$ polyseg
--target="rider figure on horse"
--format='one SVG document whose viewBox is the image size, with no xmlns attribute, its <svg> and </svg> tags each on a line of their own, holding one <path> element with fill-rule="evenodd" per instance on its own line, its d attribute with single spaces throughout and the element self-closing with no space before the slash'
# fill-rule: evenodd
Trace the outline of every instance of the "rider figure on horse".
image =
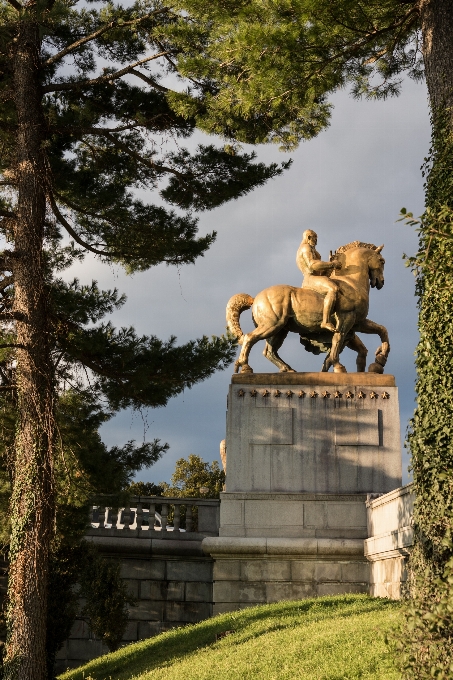
<svg viewBox="0 0 453 680">
<path fill-rule="evenodd" d="M 304 231 L 302 241 L 297 253 L 296 262 L 304 277 L 302 284 L 302 288 L 309 288 L 316 291 L 324 296 L 323 317 L 321 327 L 333 332 L 337 331 L 330 320 L 338 292 L 338 284 L 329 278 L 334 269 L 341 269 L 341 264 L 337 259 L 330 262 L 321 261 L 321 257 L 316 249 L 317 241 L 317 233 L 309 229 Z"/>
</svg>

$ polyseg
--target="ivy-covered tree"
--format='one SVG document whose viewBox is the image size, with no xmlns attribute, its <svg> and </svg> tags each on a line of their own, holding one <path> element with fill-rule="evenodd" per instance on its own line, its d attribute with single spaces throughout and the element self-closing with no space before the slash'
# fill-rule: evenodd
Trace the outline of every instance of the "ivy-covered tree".
<svg viewBox="0 0 453 680">
<path fill-rule="evenodd" d="M 41 680 L 46 676 L 45 646 L 48 563 L 54 534 L 59 411 L 66 407 L 58 396 L 66 386 L 88 391 L 109 413 L 119 409 L 163 406 L 171 397 L 230 363 L 234 350 L 229 338 L 202 338 L 177 347 L 175 337 L 164 342 L 153 336 L 138 336 L 132 328 L 115 329 L 104 317 L 125 301 L 114 291 L 100 291 L 96 286 L 64 281 L 60 272 L 87 253 L 122 266 L 128 272 L 138 272 L 163 262 L 173 265 L 191 264 L 208 249 L 216 233 L 198 237 L 194 211 L 208 210 L 242 195 L 282 172 L 283 167 L 265 166 L 233 146 L 200 145 L 192 152 L 183 147 L 219 90 L 209 75 L 196 80 L 184 77 L 175 59 L 182 54 L 178 38 L 181 25 L 192 24 L 191 16 L 157 0 L 139 0 L 122 5 L 107 1 L 79 2 L 75 0 L 0 0 L 0 135 L 2 154 L 0 165 L 0 231 L 4 242 L 0 258 L 0 371 L 1 391 L 14 394 L 16 431 L 10 466 L 12 477 L 8 634 L 4 673 L 6 679 Z M 150 451 L 124 450 L 124 463 L 130 456 L 149 456 Z M 157 193 L 154 203 L 149 202 L 149 191 Z M 228 131 L 227 119 L 218 125 Z M 244 129 L 256 124 L 244 121 Z"/>
</svg>

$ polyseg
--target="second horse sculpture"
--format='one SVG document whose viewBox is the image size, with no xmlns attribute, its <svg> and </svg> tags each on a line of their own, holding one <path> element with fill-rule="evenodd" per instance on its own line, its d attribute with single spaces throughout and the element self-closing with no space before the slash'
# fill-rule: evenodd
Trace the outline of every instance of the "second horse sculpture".
<svg viewBox="0 0 453 680">
<path fill-rule="evenodd" d="M 347 372 L 338 358 L 345 346 L 357 352 L 357 371 L 365 371 L 367 350 L 355 333 L 377 334 L 382 342 L 376 351 L 376 362 L 369 367 L 369 371 L 382 373 L 390 348 L 388 334 L 385 327 L 367 319 L 370 287 L 381 289 L 384 284 L 384 260 L 381 254 L 382 247 L 355 241 L 337 249 L 333 257 L 341 262 L 341 269 L 332 272 L 331 279 L 337 283 L 339 291 L 333 312 L 333 318 L 336 322 L 334 333 L 322 329 L 324 300 L 321 294 L 309 288 L 299 288 L 287 285 L 276 285 L 263 290 L 254 298 L 247 294 L 239 293 L 230 299 L 227 306 L 227 324 L 230 331 L 242 346 L 240 354 L 235 366 L 235 372 L 254 372 L 248 363 L 249 354 L 254 344 L 260 340 L 267 340 L 263 354 L 283 372 L 294 370 L 277 354 L 289 331 L 298 333 L 305 348 L 317 354 L 323 351 L 328 352 L 322 369 L 327 372 L 332 365 L 334 372 Z M 243 334 L 239 321 L 240 314 L 251 307 L 255 329 L 250 333 Z"/>
</svg>

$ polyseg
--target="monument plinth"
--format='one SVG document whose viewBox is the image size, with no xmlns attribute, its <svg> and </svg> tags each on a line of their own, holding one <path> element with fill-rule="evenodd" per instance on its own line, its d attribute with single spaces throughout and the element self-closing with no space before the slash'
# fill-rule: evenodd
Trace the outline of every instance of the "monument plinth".
<svg viewBox="0 0 453 680">
<path fill-rule="evenodd" d="M 393 376 L 370 373 L 288 373 L 275 374 L 243 373 L 233 376 L 228 395 L 226 446 L 226 485 L 221 497 L 219 538 L 204 539 L 204 550 L 214 557 L 214 610 L 218 612 L 239 608 L 249 604 L 341 592 L 366 592 L 368 588 L 368 566 L 364 553 L 364 541 L 367 537 L 367 519 L 365 502 L 368 495 L 385 493 L 401 486 L 401 461 L 398 395 Z"/>
<path fill-rule="evenodd" d="M 233 376 L 228 396 L 227 431 L 226 437 L 227 461 L 226 492 L 283 492 L 337 494 L 364 493 L 385 493 L 401 485 L 400 427 L 397 390 L 393 376 L 373 374 L 288 373 L 284 374 L 241 374 Z"/>
</svg>

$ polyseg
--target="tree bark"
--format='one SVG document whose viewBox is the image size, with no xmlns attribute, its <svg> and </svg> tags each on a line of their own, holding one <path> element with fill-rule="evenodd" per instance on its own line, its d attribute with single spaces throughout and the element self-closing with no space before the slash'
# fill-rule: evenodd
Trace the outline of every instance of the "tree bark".
<svg viewBox="0 0 453 680">
<path fill-rule="evenodd" d="M 43 680 L 47 677 L 46 652 L 47 568 L 54 523 L 54 503 L 52 450 L 54 429 L 53 400 L 54 389 L 48 323 L 48 297 L 43 249 L 44 223 L 46 207 L 46 167 L 44 153 L 45 128 L 42 110 L 39 71 L 40 42 L 38 24 L 33 19 L 32 6 L 19 25 L 13 57 L 15 100 L 18 127 L 16 164 L 14 170 L 18 191 L 17 217 L 15 227 L 14 279 L 15 283 L 14 310 L 22 320 L 17 322 L 17 343 L 26 349 L 17 350 L 18 419 L 15 447 L 14 475 L 11 508 L 12 532 L 10 550 L 10 572 L 8 594 L 8 635 L 5 663 L 5 677 L 9 680 Z"/>
<path fill-rule="evenodd" d="M 419 0 L 419 7 L 423 39 L 423 53 L 428 91 L 433 112 L 445 108 L 450 110 L 450 117 L 453 125 L 453 0 Z"/>
</svg>

